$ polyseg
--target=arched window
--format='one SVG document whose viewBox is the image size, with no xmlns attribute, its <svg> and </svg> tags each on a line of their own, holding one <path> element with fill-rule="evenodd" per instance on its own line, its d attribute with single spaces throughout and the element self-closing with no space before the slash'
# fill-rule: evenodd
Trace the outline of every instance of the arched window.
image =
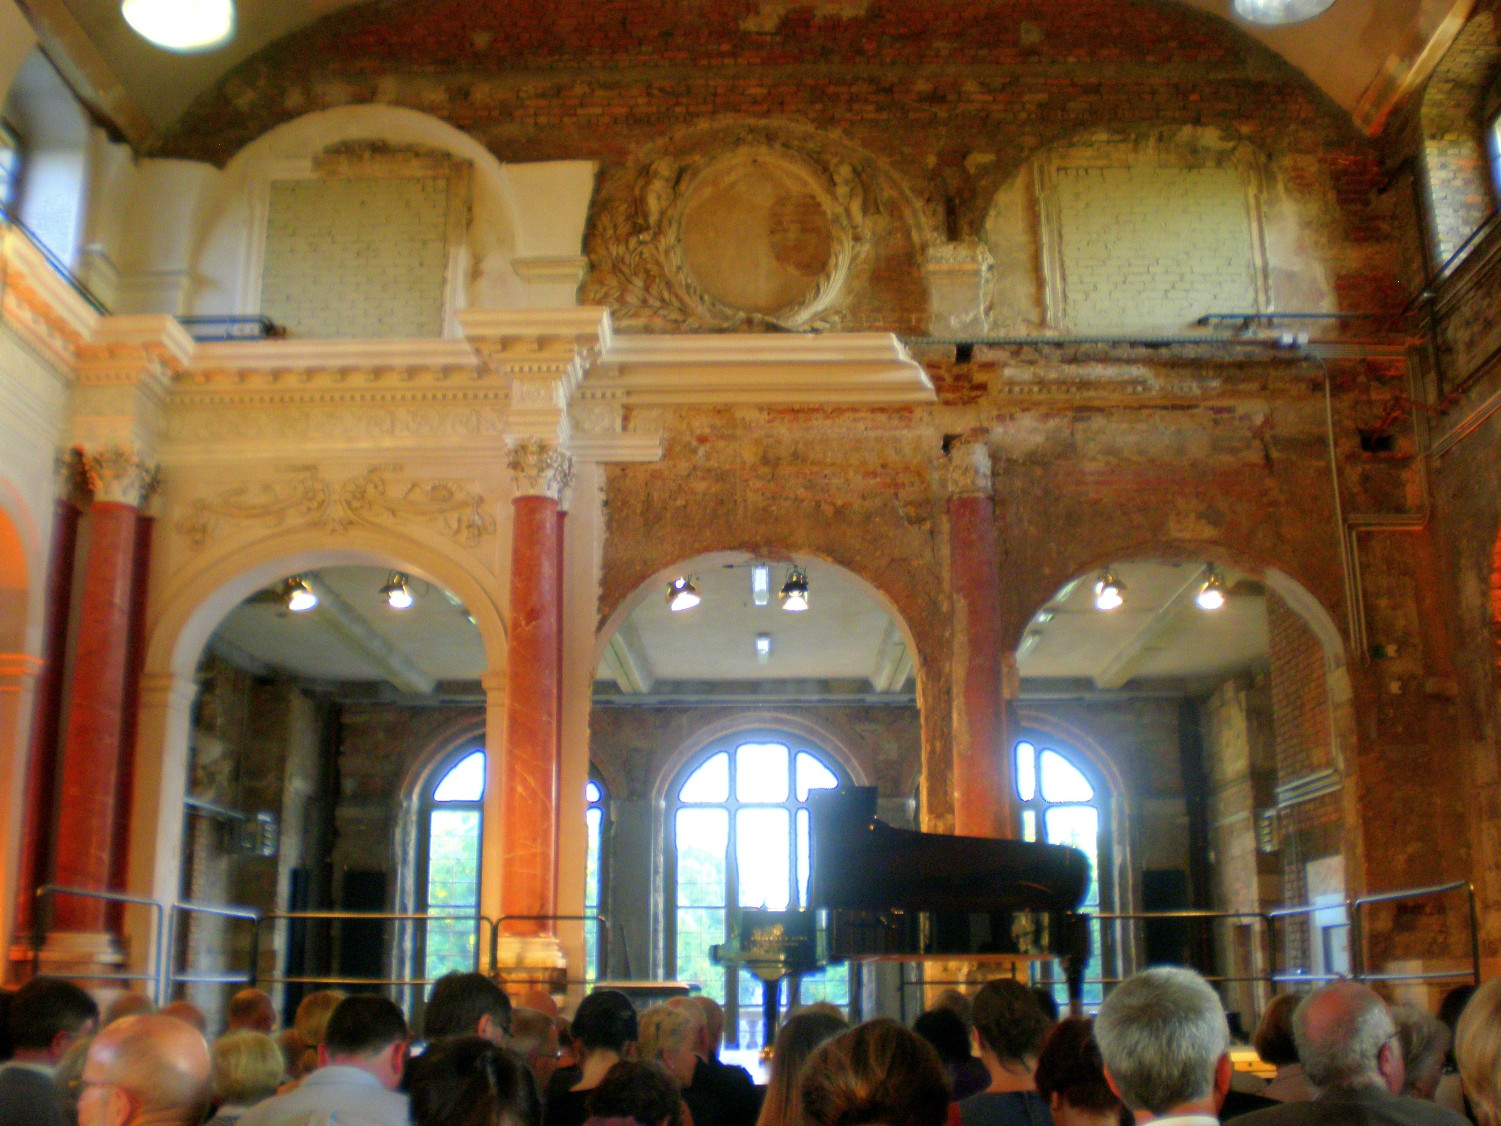
<svg viewBox="0 0 1501 1126">
<path fill-rule="evenodd" d="M 1040 740 L 1022 739 L 1014 745 L 1016 795 L 1020 805 L 1023 839 L 1069 845 L 1084 851 L 1091 863 L 1091 879 L 1082 909 L 1096 915 L 1101 908 L 1101 860 L 1106 851 L 1103 835 L 1108 797 L 1099 779 L 1086 772 L 1077 755 Z M 1098 920 L 1091 922 L 1092 952 L 1086 971 L 1085 1003 L 1095 1005 L 1103 1001 L 1102 976 L 1104 957 Z M 1066 991 L 1061 983 L 1054 986 L 1060 1002 L 1066 1000 Z"/>
<path fill-rule="evenodd" d="M 431 980 L 453 970 L 468 971 L 475 969 L 478 947 L 479 862 L 486 769 L 485 749 L 469 744 L 457 751 L 435 770 L 420 805 L 417 863 L 417 912 L 458 916 L 453 923 L 429 921 L 421 938 L 420 976 Z"/>
<path fill-rule="evenodd" d="M 761 1047 L 760 981 L 745 970 L 732 982 L 731 972 L 710 962 L 709 946 L 725 941 L 728 906 L 782 910 L 805 906 L 809 876 L 809 816 L 806 805 L 809 792 L 847 782 L 843 770 L 821 751 L 778 732 L 743 734 L 712 748 L 680 774 L 669 793 L 667 824 L 669 848 L 666 968 L 669 978 L 695 982 L 726 1007 L 726 1026 L 733 1045 Z M 804 977 L 782 995 L 784 1005 L 824 1000 L 843 1006 L 849 1003 L 848 967 L 838 966 Z"/>
<path fill-rule="evenodd" d="M 601 780 L 592 775 L 586 785 L 586 873 L 584 915 L 592 917 L 600 913 L 602 904 L 603 871 L 604 857 L 603 844 L 606 837 L 609 819 L 608 795 Z M 598 922 L 591 918 L 585 925 L 585 980 L 590 984 L 605 974 L 607 968 L 601 964 L 601 948 Z"/>
</svg>

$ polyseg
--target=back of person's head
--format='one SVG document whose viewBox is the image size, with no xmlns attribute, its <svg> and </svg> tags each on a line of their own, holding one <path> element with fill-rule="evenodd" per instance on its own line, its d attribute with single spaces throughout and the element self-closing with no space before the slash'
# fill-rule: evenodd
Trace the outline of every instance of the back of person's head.
<svg viewBox="0 0 1501 1126">
<path fill-rule="evenodd" d="M 1405 1069 L 1404 1094 L 1427 1099 L 1432 1098 L 1438 1084 L 1451 1041 L 1450 1031 L 1445 1024 L 1422 1007 L 1412 1004 L 1397 1004 L 1390 1007 L 1397 1029 L 1397 1036 L 1401 1045 Z"/>
<path fill-rule="evenodd" d="M 937 1009 L 942 1008 L 951 1010 L 959 1016 L 967 1028 L 972 1028 L 972 1003 L 970 998 L 960 990 L 952 987 L 941 990 L 934 999 L 932 1008 Z"/>
<path fill-rule="evenodd" d="M 1282 994 L 1273 998 L 1268 1004 L 1253 1036 L 1252 1042 L 1262 1062 L 1278 1067 L 1299 1063 L 1293 1029 L 1293 1015 L 1301 999 L 1297 994 Z"/>
<path fill-rule="evenodd" d="M 332 1012 L 345 998 L 346 994 L 337 990 L 323 990 L 307 994 L 299 1004 L 294 1017 L 294 1030 L 301 1044 L 307 1048 L 317 1048 L 324 1043 L 325 1031 Z"/>
<path fill-rule="evenodd" d="M 57 1050 L 59 1055 L 68 1046 L 62 1042 L 91 1031 L 99 1016 L 98 1006 L 88 993 L 71 982 L 56 978 L 38 977 L 21 987 L 11 998 L 9 1016 L 9 1035 L 14 1052 Z"/>
<path fill-rule="evenodd" d="M 666 1070 L 656 1064 L 631 1061 L 621 1061 L 613 1065 L 587 1098 L 587 1109 L 591 1119 L 612 1120 L 629 1120 L 643 1126 L 680 1126 L 682 1101 L 677 1083 Z"/>
<path fill-rule="evenodd" d="M 638 1039 L 638 1019 L 634 1006 L 626 995 L 616 990 L 599 989 L 586 996 L 580 1004 L 571 1023 L 571 1033 L 586 1051 L 608 1050 L 621 1054 L 627 1045 Z"/>
<path fill-rule="evenodd" d="M 774 1041 L 766 1092 L 757 1126 L 792 1126 L 802 1120 L 801 1106 L 797 1093 L 801 1072 L 809 1057 L 825 1042 L 849 1030 L 849 1024 L 843 1017 L 820 1011 L 803 1010 L 788 1017 L 779 1030 Z"/>
<path fill-rule="evenodd" d="M 161 1007 L 158 1011 L 161 1015 L 170 1017 L 184 1022 L 195 1028 L 200 1034 L 207 1035 L 207 1019 L 202 1010 L 196 1005 L 186 1000 L 175 1000 Z"/>
<path fill-rule="evenodd" d="M 1156 1115 L 1213 1096 L 1219 1060 L 1227 1054 L 1230 1041 L 1228 1022 L 1219 997 L 1203 977 L 1182 967 L 1154 967 L 1130 977 L 1106 997 L 1098 1012 L 1093 1031 L 1105 1066 L 1127 1108 Z"/>
<path fill-rule="evenodd" d="M 145 994 L 137 991 L 128 991 L 113 998 L 106 1007 L 101 1018 L 101 1025 L 106 1026 L 126 1016 L 145 1014 L 154 1012 L 156 1007 L 152 999 Z"/>
<path fill-rule="evenodd" d="M 481 1034 L 481 1021 L 486 1023 L 486 1032 L 492 1035 L 503 1035 L 509 1030 L 512 1010 L 510 999 L 499 985 L 484 974 L 475 972 L 454 972 L 441 976 L 434 985 L 428 1000 L 423 1021 L 423 1033 L 429 1041 L 448 1036 L 467 1036 Z"/>
<path fill-rule="evenodd" d="M 1294 1014 L 1294 1035 L 1300 1062 L 1310 1083 L 1319 1088 L 1345 1088 L 1382 1083 L 1377 1056 L 1398 1031 L 1388 1006 L 1372 989 L 1354 982 L 1342 981 L 1317 989 L 1301 1001 Z"/>
<path fill-rule="evenodd" d="M 252 987 L 241 990 L 233 995 L 227 1005 L 226 1014 L 227 1025 L 230 1030 L 246 1029 L 268 1033 L 272 1032 L 276 1024 L 276 1012 L 273 1000 L 264 990 Z"/>
<path fill-rule="evenodd" d="M 194 1126 L 201 1122 L 208 1105 L 211 1067 L 210 1052 L 202 1035 L 187 1022 L 157 1014 L 129 1016 L 112 1023 L 94 1038 L 84 1064 L 83 1079 L 86 1085 L 84 1097 L 112 1101 L 123 1095 L 134 1101 L 139 1120 L 176 1126 Z M 109 1109 L 96 1117 L 104 1121 L 131 1121 L 128 1106 L 124 1111 Z"/>
<path fill-rule="evenodd" d="M 798 1087 L 804 1122 L 812 1126 L 943 1126 L 949 1103 L 949 1090 L 938 1054 L 925 1040 L 891 1019 L 875 1019 L 822 1044 L 806 1062 Z"/>
<path fill-rule="evenodd" d="M 971 1007 L 973 1027 L 983 1043 L 998 1059 L 1019 1061 L 1037 1055 L 1050 1023 L 1032 989 L 1015 980 L 999 978 L 984 985 L 973 998 Z"/>
<path fill-rule="evenodd" d="M 969 1031 L 961 1017 L 950 1008 L 934 1008 L 923 1013 L 914 1021 L 913 1031 L 932 1045 L 945 1065 L 963 1061 L 971 1055 Z"/>
<path fill-rule="evenodd" d="M 556 1025 L 552 1018 L 541 1012 L 528 1008 L 514 1008 L 511 1015 L 510 1045 L 517 1054 L 523 1057 L 555 1047 Z"/>
<path fill-rule="evenodd" d="M 470 1035 L 448 1037 L 434 1042 L 409 1066 L 407 1080 L 413 1126 L 538 1126 L 541 1120 L 541 1105 L 534 1079 L 515 1054 L 484 1037 Z"/>
<path fill-rule="evenodd" d="M 1458 1021 L 1455 1052 L 1464 1091 L 1482 1126 L 1501 1126 L 1501 979 L 1494 979 L 1481 986 L 1467 1002 Z"/>
<path fill-rule="evenodd" d="M 1054 1096 L 1070 1107 L 1097 1114 L 1119 1110 L 1121 1104 L 1105 1077 L 1102 1057 L 1089 1019 L 1067 1018 L 1054 1026 L 1047 1035 L 1038 1058 L 1034 1078 L 1038 1091 L 1051 1102 Z"/>
<path fill-rule="evenodd" d="M 274 1039 L 265 1033 L 249 1029 L 238 1029 L 229 1032 L 215 1041 L 211 1047 L 214 1097 L 219 1104 L 249 1106 L 273 1095 L 283 1079 L 284 1070 L 282 1054 Z"/>
<path fill-rule="evenodd" d="M 724 1009 L 710 996 L 701 993 L 693 995 L 691 999 L 700 1009 L 703 1015 L 706 1033 L 712 1049 L 717 1051 L 722 1038 L 724 1027 Z"/>
<path fill-rule="evenodd" d="M 1058 1021 L 1060 1014 L 1060 1007 L 1055 993 L 1052 987 L 1039 986 L 1033 987 L 1032 991 L 1038 1002 L 1040 1008 L 1049 1022 L 1049 1027 Z"/>
<path fill-rule="evenodd" d="M 693 1016 L 682 1007 L 668 1004 L 659 1004 L 646 1010 L 640 1017 L 637 1038 L 638 1054 L 642 1060 L 651 1060 L 660 1057 L 663 1052 L 676 1051 L 691 1047 L 696 1024 Z"/>
<path fill-rule="evenodd" d="M 383 996 L 371 994 L 359 994 L 343 999 L 329 1016 L 322 1044 L 330 1059 L 371 1056 L 408 1039 L 409 1031 L 404 1015 L 396 1004 Z"/>
</svg>

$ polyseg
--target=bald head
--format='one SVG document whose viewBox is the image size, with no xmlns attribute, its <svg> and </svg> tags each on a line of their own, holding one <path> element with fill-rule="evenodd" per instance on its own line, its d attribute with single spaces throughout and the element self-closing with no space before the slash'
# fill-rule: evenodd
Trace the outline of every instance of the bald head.
<svg viewBox="0 0 1501 1126">
<path fill-rule="evenodd" d="M 79 1104 L 79 1126 L 132 1126 L 145 1123 L 190 1126 L 201 1121 L 207 1105 L 211 1064 L 209 1050 L 202 1034 L 182 1020 L 156 1014 L 125 1017 L 103 1030 L 91 1044 L 82 1073 L 84 1089 Z"/>
<path fill-rule="evenodd" d="M 1401 1094 L 1405 1073 L 1395 1022 L 1385 1002 L 1370 988 L 1353 982 L 1337 982 L 1311 993 L 1298 1007 L 1294 1015 L 1294 1035 L 1300 1060 L 1311 1083 L 1321 1088 L 1352 1088 L 1384 1085 L 1394 1094 Z"/>
</svg>

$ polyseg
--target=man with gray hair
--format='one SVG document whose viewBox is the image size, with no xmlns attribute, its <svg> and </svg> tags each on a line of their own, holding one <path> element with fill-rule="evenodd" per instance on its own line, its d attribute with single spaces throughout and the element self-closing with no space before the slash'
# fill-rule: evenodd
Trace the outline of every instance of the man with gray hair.
<svg viewBox="0 0 1501 1126">
<path fill-rule="evenodd" d="M 1134 975 L 1115 989 L 1100 1006 L 1094 1028 L 1108 1083 L 1132 1113 L 1137 1124 L 1156 1121 L 1183 1126 L 1213 1126 L 1230 1085 L 1229 1028 L 1220 998 L 1202 977 L 1182 967 L 1155 967 Z"/>
<path fill-rule="evenodd" d="M 1463 1126 L 1468 1120 L 1429 1101 L 1402 1097 L 1406 1070 L 1396 1024 L 1385 1002 L 1370 987 L 1344 980 L 1314 991 L 1299 1004 L 1293 1015 L 1294 1038 L 1307 1079 L 1321 1091 L 1315 1099 L 1255 1112 L 1239 1120 L 1245 1126 L 1302 1126 L 1330 1122 L 1345 1126 Z"/>
</svg>

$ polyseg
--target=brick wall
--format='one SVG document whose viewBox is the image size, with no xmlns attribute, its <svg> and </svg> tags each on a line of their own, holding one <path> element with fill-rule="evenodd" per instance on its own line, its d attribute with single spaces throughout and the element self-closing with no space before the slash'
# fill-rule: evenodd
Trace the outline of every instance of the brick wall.
<svg viewBox="0 0 1501 1126">
<path fill-rule="evenodd" d="M 1079 332 L 1132 330 L 1178 331 L 1209 312 L 1253 311 L 1259 306 L 1244 174 L 1234 169 L 1161 167 L 1144 163 L 1129 167 L 1059 168 L 1055 174 L 1067 330 Z"/>
<path fill-rule="evenodd" d="M 1449 258 L 1492 210 L 1496 197 L 1491 166 L 1491 119 L 1500 108 L 1486 98 L 1501 66 L 1494 12 L 1477 12 L 1457 38 L 1429 82 L 1423 96 L 1421 114 L 1423 141 L 1422 157 L 1431 216 L 1434 265 Z"/>
<path fill-rule="evenodd" d="M 389 339 L 442 336 L 447 263 L 448 185 L 438 178 L 359 178 L 274 181 L 271 187 L 260 310 L 296 337 Z"/>
</svg>

